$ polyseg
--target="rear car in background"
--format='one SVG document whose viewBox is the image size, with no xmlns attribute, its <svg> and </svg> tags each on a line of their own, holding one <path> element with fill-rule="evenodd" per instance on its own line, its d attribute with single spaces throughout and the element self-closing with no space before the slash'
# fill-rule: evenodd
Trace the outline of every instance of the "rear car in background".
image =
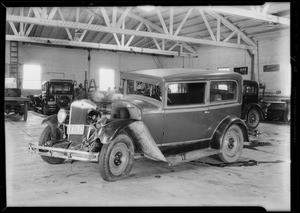
<svg viewBox="0 0 300 213">
<path fill-rule="evenodd" d="M 262 98 L 259 97 L 260 91 L 259 93 L 260 88 L 259 84 L 255 81 L 249 80 L 243 80 L 243 100 L 241 118 L 244 119 L 249 129 L 254 129 L 259 125 L 260 121 L 265 119 L 267 114 L 267 106 L 262 102 Z"/>
<path fill-rule="evenodd" d="M 51 79 L 51 80 L 43 82 L 42 85 L 42 94 L 34 96 L 32 101 L 35 108 L 41 110 L 43 114 L 56 113 L 59 109 L 63 108 L 66 109 L 70 107 L 70 105 L 74 98 L 75 93 L 74 86 L 74 81 L 72 80 L 60 79 Z"/>
<path fill-rule="evenodd" d="M 235 73 L 180 68 L 178 69 L 167 69 L 145 70 L 121 73 L 123 97 L 112 102 L 110 117 L 102 116 L 99 107 L 93 101 L 85 99 L 75 101 L 70 105 L 70 110 L 62 109 L 55 115 L 49 117 L 42 122 L 49 124 L 40 137 L 38 145 L 29 144 L 29 150 L 33 153 L 39 153 L 44 161 L 51 164 L 59 164 L 69 160 L 77 160 L 98 163 L 101 177 L 108 182 L 129 176 L 133 164 L 135 155 L 142 155 L 152 160 L 165 162 L 172 166 L 182 163 L 217 154 L 223 162 L 231 163 L 237 161 L 242 152 L 244 141 L 249 141 L 247 127 L 244 121 L 240 119 L 242 103 L 242 75 Z"/>
</svg>

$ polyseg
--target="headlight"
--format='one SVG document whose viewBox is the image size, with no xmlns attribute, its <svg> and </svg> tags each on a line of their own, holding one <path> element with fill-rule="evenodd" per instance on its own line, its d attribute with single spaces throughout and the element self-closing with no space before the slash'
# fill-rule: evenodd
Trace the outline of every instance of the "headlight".
<svg viewBox="0 0 300 213">
<path fill-rule="evenodd" d="M 63 109 L 60 109 L 57 115 L 58 122 L 61 123 L 65 122 L 68 116 L 68 114 L 66 110 L 62 108 Z"/>
</svg>

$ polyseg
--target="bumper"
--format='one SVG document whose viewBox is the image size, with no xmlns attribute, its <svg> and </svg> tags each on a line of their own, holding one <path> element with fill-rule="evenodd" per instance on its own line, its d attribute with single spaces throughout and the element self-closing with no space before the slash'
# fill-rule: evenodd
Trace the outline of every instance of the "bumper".
<svg viewBox="0 0 300 213">
<path fill-rule="evenodd" d="M 67 149 L 50 147 L 40 146 L 34 145 L 30 143 L 28 148 L 30 153 L 34 153 L 49 157 L 60 158 L 70 160 L 86 161 L 93 162 L 98 162 L 99 160 L 99 152 L 95 153 L 83 151 Z"/>
</svg>

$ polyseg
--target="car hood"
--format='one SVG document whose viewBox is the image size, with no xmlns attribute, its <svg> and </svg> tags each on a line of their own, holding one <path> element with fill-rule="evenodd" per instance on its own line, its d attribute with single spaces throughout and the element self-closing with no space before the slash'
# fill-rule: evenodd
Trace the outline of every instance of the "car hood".
<svg viewBox="0 0 300 213">
<path fill-rule="evenodd" d="M 142 110 L 143 111 L 148 111 L 157 110 L 161 109 L 161 102 L 155 99 L 147 97 L 140 95 L 125 95 L 122 100 L 118 100 L 115 102 L 125 102 L 129 104 L 132 104 L 136 106 Z"/>
</svg>

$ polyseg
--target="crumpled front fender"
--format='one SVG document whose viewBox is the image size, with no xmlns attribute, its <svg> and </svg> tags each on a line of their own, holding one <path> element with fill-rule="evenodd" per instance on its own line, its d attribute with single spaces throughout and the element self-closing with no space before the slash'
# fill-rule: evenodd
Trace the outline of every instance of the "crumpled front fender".
<svg viewBox="0 0 300 213">
<path fill-rule="evenodd" d="M 153 160 L 157 160 L 161 161 L 168 162 L 156 144 L 148 129 L 142 121 L 135 120 L 129 119 L 123 120 L 116 120 L 111 122 L 107 124 L 102 128 L 100 130 L 98 134 L 99 140 L 100 138 L 101 143 L 106 144 L 113 140 L 119 133 L 123 131 L 130 136 L 136 146 L 140 148 L 144 155 L 144 156 Z"/>
</svg>

